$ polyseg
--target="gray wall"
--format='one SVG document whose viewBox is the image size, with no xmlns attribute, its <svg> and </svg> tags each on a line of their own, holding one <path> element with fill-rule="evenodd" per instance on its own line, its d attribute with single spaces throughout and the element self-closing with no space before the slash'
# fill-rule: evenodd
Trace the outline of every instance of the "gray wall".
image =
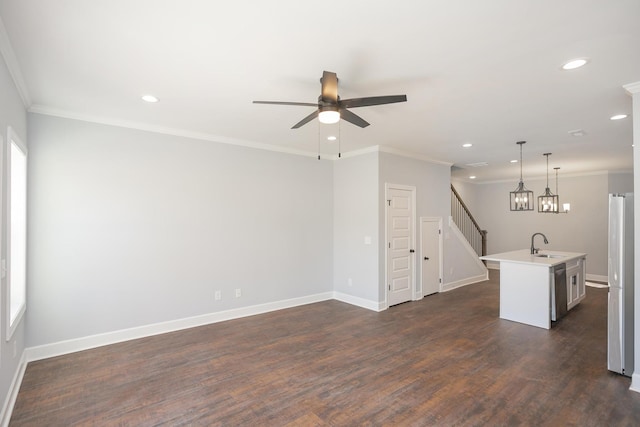
<svg viewBox="0 0 640 427">
<path fill-rule="evenodd" d="M 633 171 L 629 171 L 627 172 L 613 172 L 608 174 L 608 189 L 609 193 L 632 193 L 634 189 L 633 177 Z"/>
<path fill-rule="evenodd" d="M 378 152 L 344 158 L 334 161 L 334 250 L 333 254 L 334 286 L 335 291 L 374 302 L 378 302 L 378 252 L 380 243 L 378 210 L 379 203 L 378 184 Z M 371 237 L 371 244 L 365 244 L 365 237 Z"/>
<path fill-rule="evenodd" d="M 385 201 L 385 184 L 407 185 L 416 187 L 416 245 L 419 245 L 419 218 L 423 216 L 428 217 L 439 217 L 443 219 L 443 226 L 447 226 L 447 219 L 450 214 L 450 166 L 438 164 L 382 152 L 380 156 L 380 170 L 379 199 Z M 385 274 L 385 247 L 381 245 L 379 251 L 379 286 L 378 290 L 380 301 L 384 301 L 386 281 Z M 379 231 L 381 239 L 385 239 L 385 203 L 379 203 L 378 207 L 379 217 L 381 218 Z M 449 253 L 445 250 L 444 258 L 445 268 L 445 282 L 451 278 L 446 277 L 448 260 L 455 260 L 455 254 Z M 416 265 L 417 279 L 420 284 L 419 269 Z"/>
<path fill-rule="evenodd" d="M 560 203 L 571 202 L 571 212 L 567 214 L 541 214 L 536 210 L 529 212 L 513 212 L 509 210 L 508 193 L 516 187 L 517 182 L 509 183 L 471 184 L 474 195 L 468 204 L 481 227 L 488 231 L 488 253 L 497 253 L 530 247 L 532 233 L 541 232 L 548 236 L 549 244 L 544 246 L 541 239 L 536 241 L 536 246 L 544 249 L 561 250 L 587 253 L 587 274 L 602 276 L 607 276 L 608 193 L 613 192 L 623 192 L 632 191 L 633 173 L 619 173 L 611 174 L 603 172 L 589 175 L 560 177 L 559 186 Z M 543 192 L 546 185 L 545 179 L 525 179 L 525 185 L 534 192 L 536 198 Z M 551 188 L 555 194 L 555 181 Z"/>
<path fill-rule="evenodd" d="M 0 180 L 2 182 L 0 214 L 2 225 L 0 233 L 1 238 L 0 249 L 2 253 L 2 259 L 6 259 L 7 250 L 6 239 L 4 233 L 6 229 L 6 185 L 7 181 L 6 170 L 6 150 L 8 126 L 11 126 L 24 144 L 28 144 L 27 135 L 27 115 L 21 98 L 15 86 L 2 56 L 0 54 L 0 132 L 3 143 L 0 147 L 2 163 L 0 169 L 2 173 Z M 19 364 L 25 345 L 25 323 L 24 316 L 14 333 L 10 341 L 6 341 L 6 313 L 8 309 L 7 304 L 6 279 L 3 277 L 0 292 L 0 313 L 2 314 L 0 338 L 0 404 L 5 401 L 11 384 Z"/>
<path fill-rule="evenodd" d="M 332 291 L 332 162 L 296 156 L 33 114 L 29 115 L 30 156 L 28 333 L 27 345 L 33 346 L 241 307 Z M 214 301 L 214 290 L 222 290 L 222 300 Z M 235 288 L 242 288 L 242 298 L 234 298 Z"/>
</svg>

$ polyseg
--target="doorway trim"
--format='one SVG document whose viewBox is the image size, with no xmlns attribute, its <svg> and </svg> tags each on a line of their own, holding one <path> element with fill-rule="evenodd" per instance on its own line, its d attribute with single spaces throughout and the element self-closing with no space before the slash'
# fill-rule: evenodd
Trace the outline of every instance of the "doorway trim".
<svg viewBox="0 0 640 427">
<path fill-rule="evenodd" d="M 426 222 L 437 222 L 439 231 L 438 241 L 439 255 L 438 269 L 439 283 L 439 292 L 442 292 L 443 288 L 443 221 L 442 217 L 420 217 L 420 228 L 419 232 L 420 240 L 419 244 L 420 252 L 418 260 L 421 260 L 424 255 L 422 254 L 423 242 L 422 240 L 423 236 L 423 224 Z M 422 263 L 420 263 L 420 277 L 418 282 L 420 286 L 416 286 L 416 299 L 420 299 L 424 298 L 424 290 L 422 289 L 423 277 L 423 272 Z"/>
<path fill-rule="evenodd" d="M 385 308 L 389 308 L 389 272 L 388 268 L 389 262 L 389 245 L 390 239 L 388 226 L 389 218 L 389 203 L 390 197 L 389 193 L 391 189 L 405 190 L 411 192 L 413 231 L 411 237 L 411 246 L 414 250 L 411 271 L 412 276 L 410 285 L 411 289 L 411 300 L 416 300 L 416 256 L 417 252 L 415 251 L 416 243 L 416 187 L 398 184 L 385 183 L 385 196 L 383 201 L 384 209 L 385 239 L 384 248 L 385 248 L 384 257 L 384 300 Z"/>
</svg>

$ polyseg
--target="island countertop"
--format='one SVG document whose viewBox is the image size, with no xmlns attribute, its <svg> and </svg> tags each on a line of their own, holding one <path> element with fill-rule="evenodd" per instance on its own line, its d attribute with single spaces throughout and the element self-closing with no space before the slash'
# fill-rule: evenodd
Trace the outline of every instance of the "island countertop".
<svg viewBox="0 0 640 427">
<path fill-rule="evenodd" d="M 538 254 L 531 254 L 529 249 L 519 250 L 489 255 L 480 257 L 481 260 L 492 261 L 505 262 L 551 267 L 578 258 L 585 258 L 587 254 L 585 253 L 579 253 L 562 251 L 540 250 Z"/>
</svg>

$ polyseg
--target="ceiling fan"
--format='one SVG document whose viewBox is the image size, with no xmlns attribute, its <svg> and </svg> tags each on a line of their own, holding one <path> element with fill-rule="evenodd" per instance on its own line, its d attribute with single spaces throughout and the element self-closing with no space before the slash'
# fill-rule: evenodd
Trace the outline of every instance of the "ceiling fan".
<svg viewBox="0 0 640 427">
<path fill-rule="evenodd" d="M 321 123 L 329 124 L 336 123 L 342 119 L 362 128 L 369 126 L 369 123 L 357 115 L 347 109 L 351 108 L 380 105 L 407 101 L 406 95 L 398 95 L 355 98 L 341 100 L 338 94 L 338 79 L 335 72 L 324 71 L 321 80 L 321 94 L 318 98 L 318 103 L 287 102 L 269 101 L 253 101 L 253 103 L 258 104 L 291 105 L 296 106 L 312 106 L 318 109 L 307 116 L 293 126 L 292 129 L 299 128 L 317 117 Z"/>
</svg>

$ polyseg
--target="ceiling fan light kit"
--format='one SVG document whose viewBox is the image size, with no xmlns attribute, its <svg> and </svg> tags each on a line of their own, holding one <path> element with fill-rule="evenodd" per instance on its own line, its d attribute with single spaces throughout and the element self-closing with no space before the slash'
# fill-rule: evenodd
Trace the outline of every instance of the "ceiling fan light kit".
<svg viewBox="0 0 640 427">
<path fill-rule="evenodd" d="M 533 211 L 533 200 L 534 196 L 532 191 L 528 190 L 524 185 L 522 175 L 522 145 L 526 143 L 526 141 L 520 141 L 516 143 L 520 146 L 520 180 L 518 186 L 514 191 L 510 192 L 510 211 Z"/>
<path fill-rule="evenodd" d="M 337 108 L 335 109 L 330 109 L 326 108 L 319 112 L 318 118 L 321 123 L 326 124 L 333 124 L 337 123 L 340 119 L 340 114 L 338 110 L 337 112 Z"/>
</svg>

